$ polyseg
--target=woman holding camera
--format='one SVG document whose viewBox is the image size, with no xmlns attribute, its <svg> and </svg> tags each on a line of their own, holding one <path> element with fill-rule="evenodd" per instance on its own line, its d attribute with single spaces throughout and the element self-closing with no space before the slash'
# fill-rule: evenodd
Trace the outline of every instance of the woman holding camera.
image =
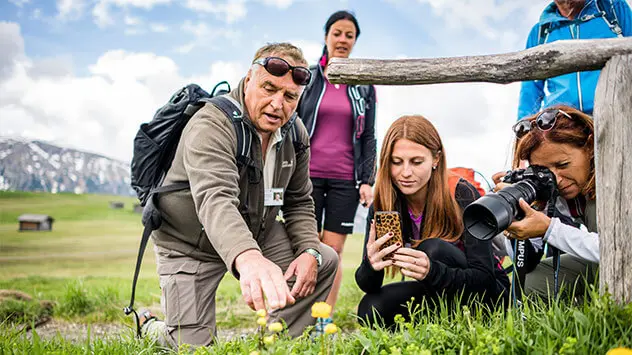
<svg viewBox="0 0 632 355">
<path fill-rule="evenodd" d="M 508 280 L 504 272 L 499 268 L 492 252 L 491 241 L 479 241 L 465 232 L 462 220 L 462 209 L 480 196 L 475 188 L 464 179 L 460 179 L 453 196 L 448 185 L 448 174 L 444 149 L 438 133 L 433 125 L 422 116 L 403 116 L 393 123 L 386 134 L 381 150 L 379 167 L 376 180 L 374 202 L 369 211 L 362 263 L 356 271 L 356 282 L 366 294 L 358 306 L 358 316 L 370 323 L 382 322 L 387 326 L 393 326 L 395 315 L 408 316 L 406 303 L 412 301 L 415 305 L 425 302 L 428 307 L 435 307 L 439 299 L 444 298 L 450 305 L 455 297 L 462 296 L 464 301 L 476 295 L 489 303 L 496 302 L 508 287 Z M 398 211 L 400 216 L 403 242 L 380 248 L 393 236 L 392 232 L 377 236 L 373 216 L 376 211 Z M 397 271 L 411 280 L 383 285 L 386 269 L 394 276 Z M 373 317 L 375 313 L 381 317 L 380 321 Z"/>
<path fill-rule="evenodd" d="M 531 208 L 523 199 L 520 204 L 526 218 L 514 222 L 506 229 L 509 237 L 523 240 L 542 236 L 544 241 L 565 253 L 560 260 L 559 278 L 561 285 L 574 286 L 575 294 L 582 296 L 585 284 L 583 278 L 590 283 L 594 282 L 599 260 L 599 244 L 596 221 L 594 146 L 594 127 L 592 118 L 580 111 L 567 106 L 556 106 L 520 121 L 513 126 L 517 141 L 513 166 L 518 167 L 518 162 L 526 160 L 530 165 L 539 165 L 547 168 L 555 174 L 559 196 L 556 202 L 556 217 L 550 218 L 544 213 Z M 527 274 L 525 286 L 526 293 L 535 293 L 546 297 L 554 289 L 553 282 L 554 275 L 553 260 L 549 257 L 540 262 L 532 273 Z M 498 184 L 496 190 L 501 189 L 504 184 Z M 537 263 L 541 258 L 533 258 Z"/>
</svg>

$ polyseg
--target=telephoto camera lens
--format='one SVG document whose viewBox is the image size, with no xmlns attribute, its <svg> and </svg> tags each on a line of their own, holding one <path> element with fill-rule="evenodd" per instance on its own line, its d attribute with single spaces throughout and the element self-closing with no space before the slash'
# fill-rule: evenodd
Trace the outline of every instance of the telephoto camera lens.
<svg viewBox="0 0 632 355">
<path fill-rule="evenodd" d="M 524 214 L 519 204 L 519 198 L 524 199 L 529 205 L 537 200 L 542 201 L 548 201 L 556 196 L 557 187 L 555 175 L 545 167 L 535 165 L 522 169 L 511 171 L 504 177 L 502 182 L 515 183 L 502 189 L 496 193 L 490 193 L 473 202 L 465 208 L 463 217 L 465 228 L 471 235 L 480 240 L 489 240 L 507 228 L 514 220 L 523 218 Z"/>
<path fill-rule="evenodd" d="M 536 194 L 535 188 L 530 182 L 525 180 L 504 188 L 496 193 L 488 194 L 480 198 L 466 207 L 463 216 L 465 227 L 471 235 L 480 240 L 489 240 L 504 230 L 512 223 L 514 219 L 519 218 L 522 213 L 519 203 L 519 199 L 523 198 L 526 202 L 530 204 L 535 200 Z"/>
</svg>

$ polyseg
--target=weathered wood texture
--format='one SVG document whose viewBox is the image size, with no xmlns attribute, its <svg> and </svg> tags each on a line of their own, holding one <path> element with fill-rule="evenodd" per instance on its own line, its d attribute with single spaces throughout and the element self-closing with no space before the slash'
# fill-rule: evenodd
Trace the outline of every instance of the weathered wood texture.
<svg viewBox="0 0 632 355">
<path fill-rule="evenodd" d="M 408 85 L 465 82 L 488 82 L 505 84 L 517 81 L 540 80 L 566 73 L 600 69 L 613 55 L 632 54 L 632 38 L 615 38 L 611 39 L 585 40 L 572 40 L 558 41 L 517 52 L 493 55 L 440 58 L 392 60 L 333 58 L 328 68 L 327 76 L 332 83 L 391 85 Z"/>
<path fill-rule="evenodd" d="M 597 218 L 600 243 L 600 285 L 602 292 L 607 289 L 617 301 L 632 302 L 632 55 L 614 56 L 608 61 L 601 73 L 596 91 L 594 117 L 596 125 L 596 150 L 595 154 L 597 199 Z"/>
</svg>

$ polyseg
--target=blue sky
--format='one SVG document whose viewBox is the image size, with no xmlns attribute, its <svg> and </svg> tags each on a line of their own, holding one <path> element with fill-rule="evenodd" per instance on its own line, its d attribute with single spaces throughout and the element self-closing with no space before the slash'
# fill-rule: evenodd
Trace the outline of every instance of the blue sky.
<svg viewBox="0 0 632 355">
<path fill-rule="evenodd" d="M 210 89 L 216 82 L 227 79 L 235 85 L 246 72 L 255 50 L 266 42 L 289 41 L 301 47 L 309 61 L 315 62 L 323 46 L 323 25 L 329 15 L 338 9 L 350 9 L 357 15 L 362 32 L 352 54 L 353 58 L 419 58 L 500 53 L 524 49 L 525 38 L 549 0 L 388 0 L 376 1 L 248 0 L 217 1 L 203 0 L 0 0 L 0 48 L 4 49 L 0 62 L 0 135 L 41 139 L 130 161 L 133 138 L 140 123 L 150 120 L 155 110 L 167 100 L 172 92 L 192 81 Z M 442 84 L 410 87 L 378 87 L 377 135 L 380 141 L 389 124 L 402 114 L 420 113 L 434 122 L 443 137 L 450 166 L 463 165 L 473 167 L 487 175 L 507 167 L 511 125 L 515 120 L 519 84 Z"/>
</svg>

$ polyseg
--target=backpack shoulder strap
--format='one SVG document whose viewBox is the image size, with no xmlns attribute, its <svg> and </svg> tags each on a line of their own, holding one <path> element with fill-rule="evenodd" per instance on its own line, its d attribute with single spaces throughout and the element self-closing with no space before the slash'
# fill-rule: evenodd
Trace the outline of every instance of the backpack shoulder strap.
<svg viewBox="0 0 632 355">
<path fill-rule="evenodd" d="M 619 24 L 618 17 L 616 11 L 614 7 L 614 0 L 596 0 L 595 3 L 599 11 L 600 11 L 609 27 L 610 27 L 611 31 L 617 35 L 617 37 L 623 37 L 622 30 Z"/>
<path fill-rule="evenodd" d="M 538 45 L 541 45 L 545 43 L 547 39 L 550 29 L 551 24 L 549 23 L 539 24 L 538 36 L 538 40 L 537 41 Z"/>
<path fill-rule="evenodd" d="M 461 178 L 458 174 L 449 171 L 448 174 L 448 183 L 450 191 L 452 196 L 456 196 L 456 188 Z"/>
<path fill-rule="evenodd" d="M 304 153 L 309 147 L 309 143 L 308 145 L 303 144 L 300 138 L 299 127 L 297 123 L 298 120 L 294 120 L 294 121 L 291 126 L 289 133 L 295 151 L 295 155 L 298 157 Z"/>
<path fill-rule="evenodd" d="M 231 121 L 235 130 L 237 138 L 237 153 L 236 158 L 238 167 L 240 171 L 243 167 L 252 165 L 253 163 L 250 157 L 250 153 L 252 144 L 252 131 L 243 123 L 243 112 L 240 104 L 238 101 L 227 95 L 222 95 L 207 99 L 203 99 L 203 101 L 211 103 L 220 109 Z"/>
</svg>

